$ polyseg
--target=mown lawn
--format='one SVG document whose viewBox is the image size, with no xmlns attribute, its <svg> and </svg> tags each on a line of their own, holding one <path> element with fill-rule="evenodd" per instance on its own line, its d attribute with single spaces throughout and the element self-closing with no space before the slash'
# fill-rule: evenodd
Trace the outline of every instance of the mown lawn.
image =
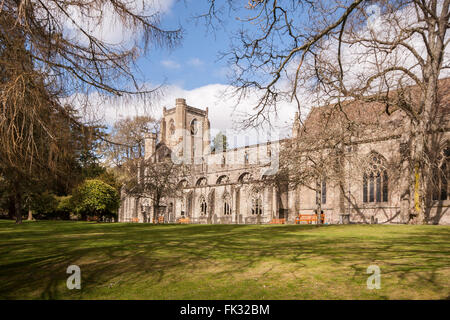
<svg viewBox="0 0 450 320">
<path fill-rule="evenodd" d="M 345 225 L 320 227 L 303 225 L 185 225 L 107 224 L 86 222 L 50 221 L 26 222 L 18 227 L 11 221 L 0 221 L 0 299 L 450 299 L 450 226 Z M 66 268 L 73 263 L 81 267 L 81 290 L 68 290 L 66 286 Z M 369 265 L 378 265 L 381 269 L 381 289 L 368 290 L 366 284 L 368 275 L 366 271 Z"/>
</svg>

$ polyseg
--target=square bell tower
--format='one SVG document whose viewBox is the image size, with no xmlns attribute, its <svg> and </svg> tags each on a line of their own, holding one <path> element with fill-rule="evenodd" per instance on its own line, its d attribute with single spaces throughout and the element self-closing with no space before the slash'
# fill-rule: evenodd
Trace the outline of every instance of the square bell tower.
<svg viewBox="0 0 450 320">
<path fill-rule="evenodd" d="M 161 141 L 179 157 L 182 157 L 192 163 L 201 163 L 203 157 L 210 153 L 210 123 L 208 117 L 208 108 L 204 110 L 187 105 L 185 99 L 181 98 L 177 98 L 174 108 L 169 109 L 163 108 L 163 117 L 161 121 Z"/>
</svg>

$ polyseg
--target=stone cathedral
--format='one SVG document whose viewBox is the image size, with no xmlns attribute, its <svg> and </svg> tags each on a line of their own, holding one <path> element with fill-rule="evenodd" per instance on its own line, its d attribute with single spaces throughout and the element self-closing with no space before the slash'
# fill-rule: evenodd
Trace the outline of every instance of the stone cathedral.
<svg viewBox="0 0 450 320">
<path fill-rule="evenodd" d="M 159 221 L 166 223 L 175 223 L 181 220 L 189 223 L 238 224 L 266 224 L 276 219 L 283 219 L 287 223 L 294 223 L 298 214 L 314 214 L 317 207 L 318 193 L 308 188 L 299 187 L 293 191 L 287 187 L 275 187 L 270 185 L 253 189 L 253 180 L 261 180 L 264 175 L 277 169 L 279 150 L 289 139 L 274 141 L 225 150 L 211 151 L 210 122 L 208 116 L 208 107 L 204 110 L 186 104 L 185 99 L 176 99 L 175 107 L 168 109 L 164 108 L 160 127 L 159 142 L 155 134 L 150 134 L 145 141 L 145 157 L 148 159 L 164 146 L 173 153 L 190 161 L 191 173 L 188 178 L 179 177 L 183 195 L 164 199 Z M 401 203 L 398 188 L 391 178 L 396 172 L 389 172 L 389 163 L 400 161 L 402 156 L 401 126 L 398 118 L 383 116 L 383 112 L 366 109 L 361 113 L 360 106 L 356 106 L 352 112 L 361 121 L 363 116 L 369 113 L 369 118 L 380 117 L 380 121 L 386 125 L 378 133 L 372 130 L 365 136 L 352 140 L 353 152 L 368 159 L 368 170 L 362 173 L 360 178 L 345 181 L 347 197 L 343 197 L 343 192 L 336 186 L 323 180 L 319 195 L 326 224 L 343 223 L 344 219 L 353 223 L 401 223 L 402 219 L 399 215 Z M 151 206 L 150 199 L 132 197 L 122 192 L 119 213 L 119 222 L 150 222 L 152 215 L 147 213 Z M 446 224 L 450 223 L 450 215 L 447 211 L 450 203 L 446 178 L 439 181 L 439 192 L 433 198 L 431 213 L 433 223 Z M 306 120 L 301 125 L 296 115 L 292 128 L 292 137 L 296 139 L 305 125 L 316 122 L 320 108 L 313 108 Z M 447 100 L 444 104 L 444 110 L 448 110 L 449 106 Z M 349 198 L 355 200 L 350 204 Z M 449 114 L 444 112 L 445 117 Z"/>
</svg>

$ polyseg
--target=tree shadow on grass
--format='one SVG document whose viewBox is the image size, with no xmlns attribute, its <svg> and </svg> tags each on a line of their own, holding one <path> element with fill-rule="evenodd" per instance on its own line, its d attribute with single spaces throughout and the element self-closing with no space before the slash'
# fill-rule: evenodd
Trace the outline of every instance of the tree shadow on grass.
<svg viewBox="0 0 450 320">
<path fill-rule="evenodd" d="M 425 228 L 418 232 L 412 227 L 406 232 L 395 234 L 396 229 L 386 226 L 371 228 L 364 226 L 299 226 L 295 225 L 273 226 L 233 225 L 173 225 L 109 224 L 82 224 L 42 225 L 39 230 L 28 235 L 18 234 L 16 241 L 12 233 L 0 250 L 4 254 L 7 247 L 7 255 L 0 258 L 0 278 L 2 282 L 0 297 L 10 299 L 27 297 L 27 292 L 41 292 L 30 297 L 45 299 L 78 298 L 117 282 L 118 276 L 123 286 L 132 285 L 144 281 L 154 284 L 185 281 L 187 277 L 198 276 L 198 272 L 214 272 L 217 277 L 241 277 L 265 261 L 277 261 L 294 265 L 301 272 L 311 260 L 317 259 L 330 266 L 326 271 L 332 280 L 338 267 L 345 266 L 355 271 L 349 281 L 356 281 L 363 275 L 370 264 L 382 264 L 383 274 L 393 274 L 401 280 L 414 271 L 425 282 L 439 290 L 443 288 L 442 284 L 436 282 L 436 272 L 449 266 L 449 252 L 446 246 L 450 238 L 450 228 Z M 82 273 L 82 293 L 65 289 L 66 269 L 69 265 L 79 263 Z M 279 271 L 275 268 L 267 268 L 266 276 L 272 273 L 277 277 Z M 362 232 L 365 236 L 354 235 Z M 287 273 L 292 271 L 282 270 Z"/>
</svg>

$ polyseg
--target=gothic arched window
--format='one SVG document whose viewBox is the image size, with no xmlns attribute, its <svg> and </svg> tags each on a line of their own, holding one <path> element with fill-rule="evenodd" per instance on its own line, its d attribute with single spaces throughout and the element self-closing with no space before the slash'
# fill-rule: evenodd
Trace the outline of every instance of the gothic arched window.
<svg viewBox="0 0 450 320">
<path fill-rule="evenodd" d="M 385 162 L 384 158 L 380 155 L 374 152 L 369 155 L 369 163 L 367 168 L 363 175 L 363 202 L 388 202 L 388 175 L 387 171 L 385 167 Z"/>
<path fill-rule="evenodd" d="M 251 174 L 247 172 L 246 172 L 242 174 L 241 174 L 239 178 L 238 177 L 238 182 L 241 183 L 245 183 L 249 182 L 252 178 Z"/>
<path fill-rule="evenodd" d="M 174 121 L 172 118 L 169 123 L 169 134 L 172 135 L 175 133 L 175 128 Z"/>
<path fill-rule="evenodd" d="M 184 188 L 188 187 L 188 183 L 186 179 L 181 180 L 178 184 L 179 184 L 179 187 Z"/>
<path fill-rule="evenodd" d="M 223 214 L 226 215 L 231 215 L 231 207 L 230 205 L 231 199 L 230 195 L 226 192 L 225 192 L 223 196 Z"/>
<path fill-rule="evenodd" d="M 448 181 L 450 166 L 450 146 L 443 151 L 443 155 L 439 156 L 437 160 L 437 165 L 433 168 L 432 181 L 432 200 L 447 200 L 448 196 Z"/>
<path fill-rule="evenodd" d="M 225 184 L 229 183 L 229 177 L 225 175 L 221 175 L 223 176 L 220 176 L 217 180 L 216 184 Z"/>
<path fill-rule="evenodd" d="M 198 179 L 196 183 L 196 186 L 206 186 L 207 184 L 207 179 L 205 177 L 201 177 L 203 178 Z"/>
<path fill-rule="evenodd" d="M 231 215 L 231 208 L 228 202 L 224 202 L 224 215 Z"/>
<path fill-rule="evenodd" d="M 254 197 L 252 200 L 252 206 L 251 211 L 252 215 L 262 215 L 262 201 L 260 197 Z"/>
<path fill-rule="evenodd" d="M 196 135 L 198 131 L 198 123 L 197 119 L 193 119 L 190 126 L 190 131 L 191 135 Z"/>
<path fill-rule="evenodd" d="M 201 215 L 206 215 L 207 211 L 207 204 L 205 198 L 202 196 L 201 195 L 200 202 Z"/>
</svg>

